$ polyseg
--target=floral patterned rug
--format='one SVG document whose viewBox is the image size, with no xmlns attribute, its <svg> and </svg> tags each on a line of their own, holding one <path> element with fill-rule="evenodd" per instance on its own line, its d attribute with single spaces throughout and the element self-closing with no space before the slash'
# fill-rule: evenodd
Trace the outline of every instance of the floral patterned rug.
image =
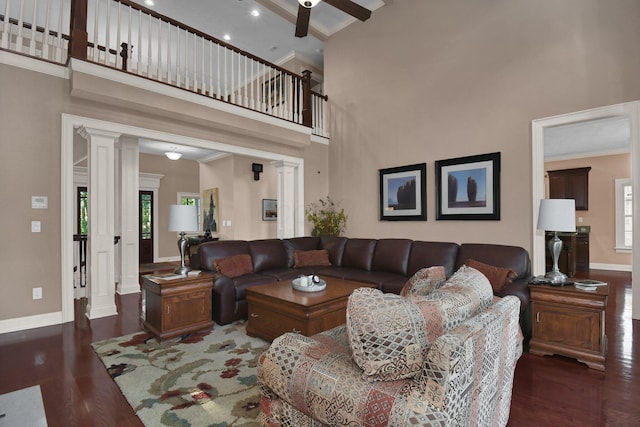
<svg viewBox="0 0 640 427">
<path fill-rule="evenodd" d="M 256 369 L 258 357 L 270 345 L 265 341 L 247 336 L 244 321 L 222 326 L 216 325 L 212 331 L 197 332 L 160 343 L 149 334 L 141 332 L 93 343 L 92 346 L 138 416 L 146 426 L 212 426 L 217 427 L 240 426 L 257 426 L 260 409 L 260 393 L 257 386 Z"/>
</svg>

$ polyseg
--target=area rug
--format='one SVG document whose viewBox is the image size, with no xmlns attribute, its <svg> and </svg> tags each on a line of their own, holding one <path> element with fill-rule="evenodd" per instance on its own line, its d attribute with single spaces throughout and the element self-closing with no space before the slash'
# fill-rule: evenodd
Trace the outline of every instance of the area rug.
<svg viewBox="0 0 640 427">
<path fill-rule="evenodd" d="M 160 343 L 150 335 L 142 332 L 94 343 L 92 346 L 117 384 L 136 414 L 146 426 L 209 426 L 220 427 L 257 425 L 260 411 L 260 394 L 257 386 L 256 369 L 258 356 L 269 347 L 269 342 L 246 336 L 245 321 L 223 326 L 216 325 L 212 331 L 194 333 Z"/>
<path fill-rule="evenodd" d="M 40 386 L 36 385 L 0 395 L 0 426 L 16 426 L 45 427 L 48 425 L 46 419 Z"/>
</svg>

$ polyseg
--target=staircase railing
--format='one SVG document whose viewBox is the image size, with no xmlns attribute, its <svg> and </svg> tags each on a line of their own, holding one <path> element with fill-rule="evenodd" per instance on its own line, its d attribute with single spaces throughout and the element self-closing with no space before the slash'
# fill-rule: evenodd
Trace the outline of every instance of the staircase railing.
<svg viewBox="0 0 640 427">
<path fill-rule="evenodd" d="M 170 18 L 127 0 L 69 0 L 27 0 L 0 0 L 0 25 L 0 48 L 46 60 L 64 64 L 71 57 L 99 64 L 177 87 L 204 96 L 310 127 L 313 134 L 328 137 L 326 112 L 327 96 L 311 92 L 311 73 L 296 74 Z"/>
</svg>

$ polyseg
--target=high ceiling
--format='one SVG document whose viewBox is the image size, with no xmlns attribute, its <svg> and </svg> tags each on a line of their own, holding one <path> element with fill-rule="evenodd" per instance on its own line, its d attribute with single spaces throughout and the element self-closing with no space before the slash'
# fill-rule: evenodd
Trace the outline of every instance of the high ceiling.
<svg viewBox="0 0 640 427">
<path fill-rule="evenodd" d="M 323 2 L 314 7 L 311 12 L 309 35 L 303 38 L 294 37 L 298 4 L 297 0 L 153 0 L 154 6 L 145 5 L 144 0 L 135 0 L 139 4 L 224 41 L 225 34 L 231 38 L 226 42 L 243 50 L 276 64 L 280 64 L 294 56 L 319 69 L 323 69 L 324 41 L 333 34 L 351 24 L 365 25 L 349 15 Z M 150 154 L 162 154 L 172 147 L 183 154 L 183 159 L 207 161 L 216 156 L 214 152 L 155 141 L 140 141 L 140 152 Z M 352 0 L 373 11 L 385 5 L 382 0 Z M 254 10 L 259 11 L 259 16 L 251 15 Z"/>
<path fill-rule="evenodd" d="M 324 41 L 333 34 L 351 24 L 367 25 L 331 6 L 322 2 L 312 9 L 308 37 L 300 38 L 294 37 L 298 0 L 153 0 L 155 5 L 147 7 L 222 40 L 226 34 L 230 37 L 228 43 L 278 65 L 294 56 L 318 68 L 323 69 Z M 629 120 L 620 116 L 606 119 L 545 129 L 545 160 L 551 160 L 609 154 L 629 151 Z M 140 152 L 160 155 L 173 148 L 183 153 L 183 159 L 207 161 L 221 154 L 206 150 L 155 141 L 141 141 Z M 382 0 L 353 0 L 357 3 L 375 12 L 386 3 Z M 259 11 L 259 16 L 251 15 L 254 10 Z M 141 5 L 145 0 L 137 0 Z"/>
</svg>

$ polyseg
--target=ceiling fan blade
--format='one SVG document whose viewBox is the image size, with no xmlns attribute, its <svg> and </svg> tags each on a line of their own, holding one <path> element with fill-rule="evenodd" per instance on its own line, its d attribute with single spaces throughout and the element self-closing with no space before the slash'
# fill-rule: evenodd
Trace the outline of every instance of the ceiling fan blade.
<svg viewBox="0 0 640 427">
<path fill-rule="evenodd" d="M 362 21 L 365 21 L 371 17 L 371 11 L 350 0 L 323 0 L 323 1 L 344 12 Z"/>
<path fill-rule="evenodd" d="M 303 6 L 299 5 L 298 13 L 296 23 L 295 37 L 303 37 L 307 36 L 309 24 L 311 9 Z"/>
</svg>

